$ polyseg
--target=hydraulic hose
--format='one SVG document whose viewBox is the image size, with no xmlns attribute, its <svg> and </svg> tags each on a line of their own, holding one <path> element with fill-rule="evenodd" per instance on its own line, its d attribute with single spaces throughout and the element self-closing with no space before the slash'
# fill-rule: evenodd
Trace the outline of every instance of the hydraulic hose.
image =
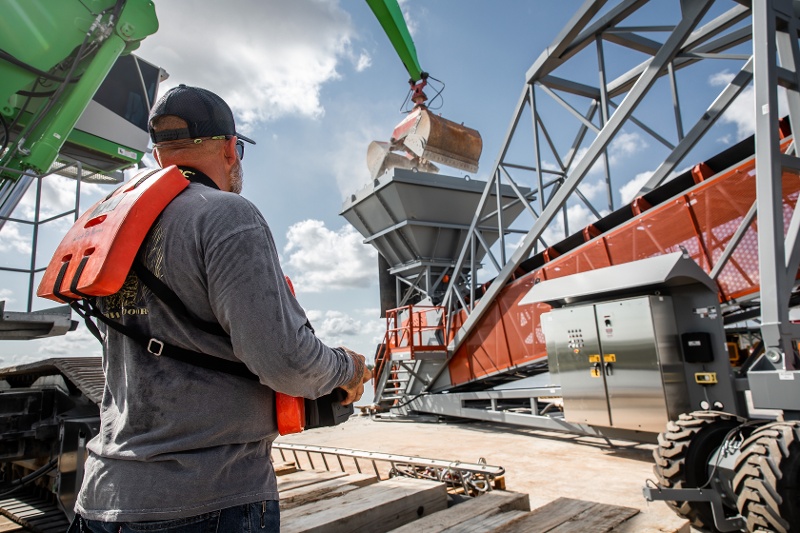
<svg viewBox="0 0 800 533">
<path fill-rule="evenodd" d="M 58 459 L 54 458 L 44 466 L 29 474 L 13 482 L 4 488 L 10 490 L 4 490 L 4 492 L 0 493 L 0 497 L 4 497 L 22 488 L 31 482 L 46 474 L 55 468 L 58 463 Z"/>
<path fill-rule="evenodd" d="M 73 83 L 79 81 L 79 77 L 72 79 L 60 77 L 39 69 L 20 60 L 4 50 L 0 49 L 0 59 L 3 59 L 17 66 L 46 79 L 60 83 L 67 82 Z"/>
</svg>

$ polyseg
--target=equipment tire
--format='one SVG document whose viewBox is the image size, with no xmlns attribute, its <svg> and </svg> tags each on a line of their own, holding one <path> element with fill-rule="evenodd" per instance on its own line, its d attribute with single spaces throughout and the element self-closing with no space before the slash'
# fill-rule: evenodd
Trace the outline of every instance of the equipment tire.
<svg viewBox="0 0 800 533">
<path fill-rule="evenodd" d="M 698 411 L 688 414 L 681 414 L 678 420 L 669 422 L 666 431 L 658 435 L 658 446 L 653 453 L 655 461 L 654 472 L 661 486 L 676 489 L 702 487 L 708 480 L 708 461 L 722 443 L 729 432 L 742 424 L 744 420 L 730 414 L 707 411 Z M 677 501 L 665 502 L 679 515 L 689 520 L 693 527 L 707 531 L 717 531 L 714 526 L 713 513 L 709 502 Z M 731 515 L 736 513 L 731 502 Z"/>
<path fill-rule="evenodd" d="M 737 507 L 747 522 L 747 531 L 773 531 L 781 533 L 800 533 L 800 421 L 771 422 L 756 430 L 742 445 L 740 454 L 736 462 L 734 481 L 734 490 L 737 496 Z"/>
</svg>

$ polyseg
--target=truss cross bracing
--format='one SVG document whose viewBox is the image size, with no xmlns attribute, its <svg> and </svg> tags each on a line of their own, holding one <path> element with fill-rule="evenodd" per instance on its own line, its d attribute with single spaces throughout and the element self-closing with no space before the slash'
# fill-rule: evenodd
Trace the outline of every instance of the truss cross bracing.
<svg viewBox="0 0 800 533">
<path fill-rule="evenodd" d="M 789 303 L 800 256 L 796 243 L 800 220 L 782 206 L 781 177 L 784 172 L 800 172 L 792 145 L 782 153 L 778 114 L 787 115 L 792 133 L 800 127 L 800 98 L 798 88 L 797 2 L 788 1 L 740 2 L 729 0 L 650 1 L 626 0 L 616 2 L 586 1 L 550 46 L 530 68 L 501 149 L 452 271 L 466 273 L 449 281 L 443 300 L 449 318 L 461 317 L 460 326 L 448 332 L 450 357 L 457 352 L 525 261 L 542 252 L 554 258 L 560 252 L 551 245 L 577 232 L 590 230 L 591 223 L 651 191 L 720 150 L 714 126 L 726 113 L 741 109 L 741 102 L 754 93 L 755 105 L 748 119 L 756 134 L 757 198 L 725 246 L 717 246 L 713 232 L 709 230 L 703 253 L 706 268 L 715 279 L 729 263 L 753 222 L 757 221 L 760 291 L 751 296 L 761 301 L 765 342 L 780 354 L 791 353 L 795 327 L 788 321 Z M 487 194 L 501 186 L 513 189 L 527 216 L 505 225 L 501 208 L 491 231 L 501 236 L 491 248 L 482 246 L 483 222 L 480 214 L 499 196 Z M 621 150 L 634 150 L 645 167 L 627 167 L 618 161 Z M 775 355 L 777 367 L 793 368 L 790 359 Z M 476 250 L 490 258 L 490 262 L 474 262 Z M 524 228 L 518 243 L 508 237 Z M 624 185 L 639 192 L 622 196 Z"/>
</svg>

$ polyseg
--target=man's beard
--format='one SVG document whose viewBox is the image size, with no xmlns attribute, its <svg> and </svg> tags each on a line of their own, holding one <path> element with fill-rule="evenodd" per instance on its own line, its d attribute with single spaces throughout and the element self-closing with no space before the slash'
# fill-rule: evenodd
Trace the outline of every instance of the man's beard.
<svg viewBox="0 0 800 533">
<path fill-rule="evenodd" d="M 239 195 L 242 191 L 243 185 L 243 170 L 241 160 L 238 160 L 235 165 L 231 169 L 229 174 L 230 182 L 230 191 Z"/>
</svg>

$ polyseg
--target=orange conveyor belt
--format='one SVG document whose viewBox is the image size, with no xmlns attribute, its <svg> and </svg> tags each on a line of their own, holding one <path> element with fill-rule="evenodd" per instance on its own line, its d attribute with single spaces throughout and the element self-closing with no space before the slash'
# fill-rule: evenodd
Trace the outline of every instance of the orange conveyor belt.
<svg viewBox="0 0 800 533">
<path fill-rule="evenodd" d="M 707 272 L 711 270 L 756 199 L 755 160 L 752 155 L 716 174 L 703 162 L 690 170 L 693 185 L 657 205 L 650 206 L 646 198 L 638 198 L 615 214 L 628 210 L 630 219 L 604 232 L 599 228 L 601 221 L 577 234 L 584 242 L 559 256 L 558 243 L 533 259 L 534 266 L 508 283 L 450 360 L 449 371 L 453 387 L 463 385 L 544 361 L 547 355 L 544 336 L 540 324 L 540 316 L 551 309 L 545 304 L 519 306 L 520 301 L 536 282 L 684 250 Z M 728 302 L 759 292 L 759 281 L 756 219 L 754 219 L 727 263 L 716 278 L 721 302 Z M 783 174 L 783 203 L 784 227 L 788 228 L 800 188 L 800 175 L 788 171 Z M 464 318 L 463 311 L 451 317 L 450 331 L 457 330 Z M 784 149 L 790 144 L 788 138 L 781 143 Z"/>
</svg>

